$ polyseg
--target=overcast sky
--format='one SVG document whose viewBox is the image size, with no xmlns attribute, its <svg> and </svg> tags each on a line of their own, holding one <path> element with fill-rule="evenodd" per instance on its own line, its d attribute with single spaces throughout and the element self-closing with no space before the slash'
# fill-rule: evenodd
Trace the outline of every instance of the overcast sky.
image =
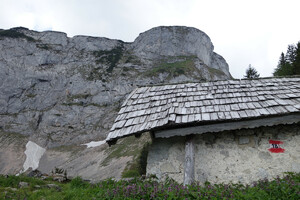
<svg viewBox="0 0 300 200">
<path fill-rule="evenodd" d="M 288 45 L 297 43 L 300 39 L 300 0 L 181 0 L 67 0 L 0 0 L 0 28 L 5 29 L 20 26 L 39 31 L 52 30 L 66 32 L 70 38 L 75 35 L 86 35 L 111 38 L 131 42 L 142 32 L 154 27 L 164 25 L 179 25 L 195 27 L 209 35 L 215 47 L 214 51 L 223 56 L 229 64 L 230 71 L 234 78 L 242 78 L 250 63 L 263 77 L 271 76 L 277 64 L 281 52 L 285 53 Z"/>
</svg>

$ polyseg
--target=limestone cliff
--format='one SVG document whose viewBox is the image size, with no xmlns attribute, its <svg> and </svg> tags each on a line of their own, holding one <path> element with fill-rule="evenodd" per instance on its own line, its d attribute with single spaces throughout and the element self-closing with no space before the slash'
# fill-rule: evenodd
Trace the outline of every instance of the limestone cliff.
<svg viewBox="0 0 300 200">
<path fill-rule="evenodd" d="M 112 162 L 101 163 L 110 155 L 106 145 L 93 149 L 85 149 L 81 144 L 96 140 L 104 140 L 112 124 L 120 105 L 128 93 L 139 85 L 225 79 L 231 78 L 226 61 L 219 55 L 213 52 L 213 46 L 208 36 L 201 31 L 194 28 L 174 26 L 175 27 L 156 27 L 139 35 L 134 42 L 130 43 L 100 37 L 76 36 L 69 38 L 65 33 L 50 31 L 38 32 L 19 27 L 7 30 L 0 30 L 0 173 L 17 173 L 22 169 L 25 158 L 24 150 L 27 142 L 31 140 L 47 150 L 41 160 L 39 168 L 48 173 L 54 166 L 58 167 L 67 168 L 71 175 L 80 175 L 86 178 L 94 178 L 99 179 L 111 176 L 119 177 L 127 162 L 134 158 L 128 155 L 121 157 Z M 114 169 L 113 173 L 108 169 Z"/>
</svg>

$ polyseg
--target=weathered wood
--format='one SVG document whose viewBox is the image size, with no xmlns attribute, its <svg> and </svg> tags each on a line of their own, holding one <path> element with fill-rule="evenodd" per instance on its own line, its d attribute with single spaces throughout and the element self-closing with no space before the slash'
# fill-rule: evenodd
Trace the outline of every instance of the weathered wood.
<svg viewBox="0 0 300 200">
<path fill-rule="evenodd" d="M 177 127 L 184 123 L 189 123 L 194 126 L 198 124 L 192 124 L 201 122 L 209 124 L 216 123 L 223 123 L 223 120 L 231 121 L 229 120 L 243 121 L 251 118 L 274 117 L 272 116 L 300 113 L 300 78 L 289 78 L 285 79 L 270 79 L 218 81 L 206 83 L 191 83 L 171 85 L 155 86 L 143 87 L 135 89 L 128 97 L 122 106 L 114 125 L 110 131 L 120 130 L 118 134 L 109 135 L 108 140 L 133 134 L 137 131 L 147 130 L 152 129 L 167 128 L 169 127 L 161 127 L 167 124 L 170 126 L 177 125 Z M 158 123 L 151 123 L 156 119 Z M 173 123 L 168 124 L 168 120 Z M 126 128 L 131 126 L 135 128 Z"/>
<path fill-rule="evenodd" d="M 194 146 L 194 136 L 192 135 L 188 135 L 187 137 L 186 135 L 185 150 L 185 158 L 184 175 L 184 185 L 188 185 L 193 183 L 194 181 L 194 167 L 195 163 Z"/>
</svg>

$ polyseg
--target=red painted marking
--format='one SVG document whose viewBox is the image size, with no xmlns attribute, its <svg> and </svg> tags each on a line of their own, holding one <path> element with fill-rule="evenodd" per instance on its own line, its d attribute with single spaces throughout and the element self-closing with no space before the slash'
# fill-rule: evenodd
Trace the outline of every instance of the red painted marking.
<svg viewBox="0 0 300 200">
<path fill-rule="evenodd" d="M 270 140 L 269 139 L 269 143 L 272 144 L 283 144 L 283 142 L 282 141 Z"/>
<path fill-rule="evenodd" d="M 285 149 L 279 148 L 271 148 L 267 150 L 271 151 L 269 152 L 276 153 L 284 153 Z"/>
<path fill-rule="evenodd" d="M 285 149 L 281 148 L 279 145 L 279 144 L 283 144 L 283 142 L 281 141 L 273 140 L 269 140 L 270 146 L 273 147 L 268 149 L 268 150 L 273 153 L 284 153 Z"/>
</svg>

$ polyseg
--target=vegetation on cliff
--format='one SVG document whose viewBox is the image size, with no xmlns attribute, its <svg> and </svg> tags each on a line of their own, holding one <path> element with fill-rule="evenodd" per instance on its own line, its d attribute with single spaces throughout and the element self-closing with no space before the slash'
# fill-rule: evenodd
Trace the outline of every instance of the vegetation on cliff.
<svg viewBox="0 0 300 200">
<path fill-rule="evenodd" d="M 6 30 L 1 30 L 0 33 L 0 39 L 3 38 L 7 37 L 8 38 L 23 38 L 27 40 L 32 42 L 35 41 L 34 38 L 31 37 L 24 34 L 24 33 L 17 31 L 18 28 L 14 28 Z"/>
</svg>

